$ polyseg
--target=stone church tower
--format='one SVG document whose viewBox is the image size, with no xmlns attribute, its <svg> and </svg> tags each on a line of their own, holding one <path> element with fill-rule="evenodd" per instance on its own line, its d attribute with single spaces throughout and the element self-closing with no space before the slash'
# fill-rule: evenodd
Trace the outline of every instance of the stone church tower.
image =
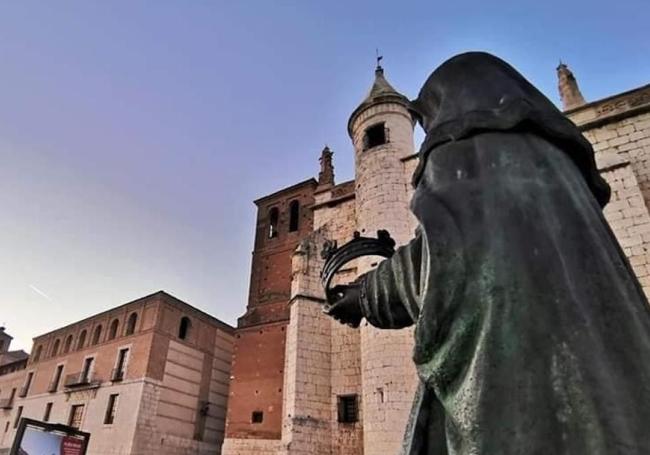
<svg viewBox="0 0 650 455">
<path fill-rule="evenodd" d="M 241 319 L 236 342 L 224 454 L 374 454 L 397 453 L 411 406 L 417 378 L 411 360 L 412 330 L 381 331 L 365 323 L 358 331 L 339 324 L 322 313 L 324 295 L 319 276 L 323 263 L 319 252 L 326 239 L 342 244 L 352 239 L 355 229 L 368 236 L 375 236 L 378 229 L 387 229 L 400 245 L 413 238 L 415 221 L 408 208 L 411 195 L 410 178 L 416 162 L 413 140 L 414 124 L 408 110 L 408 99 L 391 86 L 378 65 L 370 92 L 351 115 L 347 126 L 355 156 L 356 180 L 335 184 L 331 150 L 326 147 L 321 154 L 319 181 L 309 181 L 307 194 L 314 199 L 311 203 L 305 199 L 311 234 L 305 235 L 293 254 L 290 277 L 285 278 L 286 266 L 276 262 L 264 267 L 265 273 L 282 270 L 274 279 L 283 281 L 270 288 L 292 289 L 285 301 L 289 314 L 282 346 L 285 353 L 274 358 L 284 360 L 283 381 L 271 380 L 277 365 L 267 377 L 255 367 L 274 363 L 269 357 L 275 349 L 262 341 L 275 325 L 264 320 L 261 325 L 251 324 L 252 315 L 269 307 L 252 294 L 246 315 Z M 260 211 L 252 280 L 260 273 L 257 262 L 267 255 L 273 240 L 266 239 L 274 223 L 265 213 L 277 205 L 278 200 L 296 197 L 291 187 L 256 201 Z M 377 264 L 370 259 L 358 261 L 338 274 L 337 281 L 346 283 Z M 282 392 L 282 406 L 257 391 L 272 388 Z M 279 224 L 277 235 L 285 255 L 289 239 Z M 280 408 L 282 412 L 281 432 L 278 422 Z M 251 294 L 257 285 L 251 281 Z M 298 187 L 305 193 L 305 182 Z"/>
</svg>

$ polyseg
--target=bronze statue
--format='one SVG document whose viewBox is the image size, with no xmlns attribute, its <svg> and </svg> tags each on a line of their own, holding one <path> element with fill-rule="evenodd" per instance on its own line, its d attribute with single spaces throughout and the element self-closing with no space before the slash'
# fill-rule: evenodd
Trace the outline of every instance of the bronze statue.
<svg viewBox="0 0 650 455">
<path fill-rule="evenodd" d="M 602 214 L 611 192 L 597 170 L 591 145 L 565 116 L 520 74 L 502 60 L 485 53 L 465 53 L 449 60 L 433 72 L 412 104 L 412 113 L 427 133 L 413 180 L 416 188 L 411 207 L 420 224 L 416 238 L 350 285 L 334 287 L 325 311 L 340 322 L 358 327 L 363 317 L 372 325 L 386 330 L 416 325 L 413 358 L 421 381 L 405 438 L 405 455 L 633 455 L 650 454 L 650 307 L 635 275 Z"/>
</svg>

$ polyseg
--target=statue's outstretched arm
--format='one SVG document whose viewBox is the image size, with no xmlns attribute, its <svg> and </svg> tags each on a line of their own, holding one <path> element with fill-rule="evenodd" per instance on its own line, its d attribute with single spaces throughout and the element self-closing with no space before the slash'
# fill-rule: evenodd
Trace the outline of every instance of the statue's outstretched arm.
<svg viewBox="0 0 650 455">
<path fill-rule="evenodd" d="M 377 327 L 390 329 L 406 327 L 416 323 L 421 304 L 420 298 L 423 266 L 427 259 L 423 257 L 423 252 L 426 256 L 426 248 L 422 235 L 418 235 L 406 245 L 397 249 L 392 257 L 381 262 L 377 268 L 363 275 L 359 281 L 360 289 L 359 302 L 363 316 L 367 319 L 369 323 Z"/>
</svg>

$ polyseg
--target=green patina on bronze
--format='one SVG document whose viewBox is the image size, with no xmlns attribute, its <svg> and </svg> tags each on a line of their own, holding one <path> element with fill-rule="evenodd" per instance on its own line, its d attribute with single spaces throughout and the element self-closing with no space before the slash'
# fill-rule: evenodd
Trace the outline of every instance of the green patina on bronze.
<svg viewBox="0 0 650 455">
<path fill-rule="evenodd" d="M 650 313 L 647 300 L 627 260 L 603 217 L 602 208 L 609 200 L 609 188 L 596 171 L 592 148 L 577 129 L 538 91 L 506 63 L 485 53 L 468 53 L 449 60 L 431 75 L 411 109 L 427 131 L 414 181 L 416 188 L 411 207 L 420 224 L 417 237 L 351 286 L 339 289 L 339 298 L 327 311 L 342 322 L 357 325 L 363 316 L 374 326 L 389 329 L 416 325 L 414 359 L 421 380 L 402 447 L 405 455 L 650 455 Z"/>
</svg>

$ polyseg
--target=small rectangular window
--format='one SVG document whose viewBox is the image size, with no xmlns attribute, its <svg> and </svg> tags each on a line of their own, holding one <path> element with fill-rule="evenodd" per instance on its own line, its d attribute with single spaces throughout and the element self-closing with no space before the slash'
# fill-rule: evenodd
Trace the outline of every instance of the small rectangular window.
<svg viewBox="0 0 650 455">
<path fill-rule="evenodd" d="M 49 386 L 48 391 L 51 392 L 56 392 L 58 389 L 64 366 L 62 365 L 58 365 L 55 371 L 55 373 L 53 378 Z"/>
<path fill-rule="evenodd" d="M 254 423 L 262 423 L 263 421 L 263 412 L 261 411 L 255 411 L 252 413 L 251 422 Z"/>
<path fill-rule="evenodd" d="M 118 394 L 111 394 L 109 397 L 105 417 L 104 424 L 113 424 L 115 418 L 117 405 Z"/>
<path fill-rule="evenodd" d="M 86 383 L 90 381 L 91 366 L 92 368 L 93 359 L 94 358 L 90 357 L 84 360 L 83 370 L 81 376 L 81 381 L 79 382 Z"/>
<path fill-rule="evenodd" d="M 118 355 L 116 366 L 113 372 L 111 379 L 113 382 L 122 381 L 124 378 L 127 355 L 130 349 L 124 348 L 119 350 Z"/>
<path fill-rule="evenodd" d="M 49 422 L 50 417 L 53 404 L 52 402 L 48 402 L 46 405 L 44 414 L 43 419 L 44 422 Z"/>
<path fill-rule="evenodd" d="M 22 415 L 23 410 L 23 406 L 19 406 L 17 409 L 16 417 L 15 418 L 13 427 L 14 429 L 17 428 Z"/>
<path fill-rule="evenodd" d="M 83 415 L 84 405 L 72 405 L 71 409 L 70 414 L 68 425 L 74 428 L 79 429 L 81 426 Z"/>
<path fill-rule="evenodd" d="M 338 396 L 338 422 L 343 423 L 353 423 L 358 421 L 358 397 L 355 393 L 354 395 L 342 395 Z"/>
<path fill-rule="evenodd" d="M 26 397 L 29 391 L 33 377 L 34 373 L 33 372 L 29 372 L 26 378 L 26 380 L 23 386 L 20 391 L 18 396 L 22 398 Z"/>
</svg>

